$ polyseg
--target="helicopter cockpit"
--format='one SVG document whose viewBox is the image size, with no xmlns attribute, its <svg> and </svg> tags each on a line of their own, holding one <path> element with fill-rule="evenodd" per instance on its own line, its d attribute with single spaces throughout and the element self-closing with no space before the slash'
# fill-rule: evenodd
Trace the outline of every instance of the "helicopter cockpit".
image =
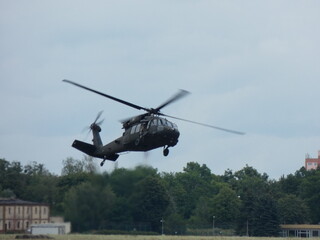
<svg viewBox="0 0 320 240">
<path fill-rule="evenodd" d="M 171 122 L 166 119 L 162 118 L 154 118 L 154 119 L 150 121 L 148 125 L 151 126 L 166 126 L 172 128 L 176 130 L 178 130 L 178 128 L 176 124 Z"/>
<path fill-rule="evenodd" d="M 139 133 L 143 136 L 146 132 L 150 131 L 150 133 L 155 133 L 163 130 L 167 130 L 175 132 L 178 132 L 178 128 L 176 124 L 171 122 L 164 118 L 161 118 L 157 117 L 155 118 L 149 119 L 149 121 L 145 121 L 138 124 L 134 125 L 126 131 L 123 135 L 128 134 L 133 135 L 131 134 Z"/>
</svg>

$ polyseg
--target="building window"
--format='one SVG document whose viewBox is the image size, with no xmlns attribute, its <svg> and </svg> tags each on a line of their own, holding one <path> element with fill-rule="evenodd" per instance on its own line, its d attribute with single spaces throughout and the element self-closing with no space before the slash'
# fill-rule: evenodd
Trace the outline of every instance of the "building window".
<svg viewBox="0 0 320 240">
<path fill-rule="evenodd" d="M 35 208 L 35 214 L 39 213 L 38 212 L 38 210 L 36 206 Z"/>
<path fill-rule="evenodd" d="M 11 214 L 11 208 L 9 206 L 8 210 L 8 214 Z"/>
<path fill-rule="evenodd" d="M 17 229 L 20 229 L 20 221 L 18 221 L 17 224 Z"/>
<path fill-rule="evenodd" d="M 46 214 L 46 207 L 43 208 L 43 213 Z"/>
</svg>

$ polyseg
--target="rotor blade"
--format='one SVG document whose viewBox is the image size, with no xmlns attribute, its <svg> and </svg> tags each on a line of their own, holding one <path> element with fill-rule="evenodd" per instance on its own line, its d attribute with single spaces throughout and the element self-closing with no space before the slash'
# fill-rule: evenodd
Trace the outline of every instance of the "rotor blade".
<svg viewBox="0 0 320 240">
<path fill-rule="evenodd" d="M 101 116 L 103 112 L 104 111 L 100 111 L 97 116 L 94 122 L 93 123 L 95 124 Z M 102 121 L 103 121 L 103 120 L 102 119 Z M 99 125 L 99 124 L 98 123 L 98 125 Z"/>
<path fill-rule="evenodd" d="M 81 132 L 81 133 L 90 132 L 91 128 L 90 130 L 90 126 L 86 126 L 88 127 L 84 127 Z"/>
<path fill-rule="evenodd" d="M 149 112 L 151 110 L 131 103 L 114 97 L 101 92 L 95 90 L 79 84 L 69 80 L 66 79 L 62 80 L 62 81 L 76 86 L 87 90 L 95 93 L 108 98 L 121 103 L 136 109 L 140 110 L 144 110 Z"/>
<path fill-rule="evenodd" d="M 131 117 L 130 117 L 123 119 L 119 120 L 122 124 L 129 121 L 129 120 L 136 119 L 140 117 L 141 119 L 145 116 L 149 114 L 147 113 L 143 114 L 141 114 Z"/>
<path fill-rule="evenodd" d="M 99 125 L 97 126 L 101 126 L 105 119 L 103 119 L 101 120 L 95 124 Z"/>
<path fill-rule="evenodd" d="M 169 117 L 175 119 L 191 123 L 204 126 L 227 132 L 240 135 L 245 135 L 245 133 L 243 132 L 241 132 L 233 130 L 223 128 L 207 124 L 194 121 L 180 118 L 164 114 L 160 114 L 163 116 Z"/>
<path fill-rule="evenodd" d="M 156 108 L 155 110 L 154 108 L 155 112 L 159 112 L 160 110 L 161 109 L 166 106 L 172 103 L 189 94 L 191 93 L 185 90 L 180 89 L 180 91 L 174 95 L 164 103 Z"/>
</svg>

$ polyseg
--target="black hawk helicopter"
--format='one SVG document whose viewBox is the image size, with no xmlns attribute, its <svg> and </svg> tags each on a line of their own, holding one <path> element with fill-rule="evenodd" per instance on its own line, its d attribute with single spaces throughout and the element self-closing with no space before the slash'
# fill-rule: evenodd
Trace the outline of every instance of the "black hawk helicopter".
<svg viewBox="0 0 320 240">
<path fill-rule="evenodd" d="M 103 120 L 98 122 L 102 112 L 99 113 L 95 120 L 90 126 L 93 136 L 93 144 L 90 144 L 77 140 L 73 142 L 72 146 L 90 156 L 103 159 L 100 164 L 102 167 L 106 160 L 116 161 L 119 156 L 119 153 L 131 151 L 144 151 L 144 152 L 158 148 L 163 146 L 163 155 L 166 156 L 169 154 L 169 147 L 173 147 L 178 143 L 178 139 L 180 134 L 176 124 L 167 120 L 165 117 L 171 118 L 196 124 L 236 134 L 244 135 L 244 133 L 228 129 L 218 127 L 185 119 L 180 118 L 164 114 L 159 110 L 189 94 L 189 91 L 181 90 L 174 95 L 165 102 L 156 108 L 146 108 L 103 93 L 66 79 L 62 81 L 95 93 L 103 96 L 138 110 L 144 110 L 146 113 L 122 121 L 124 132 L 122 136 L 105 145 L 103 145 L 100 135 L 101 129 L 100 124 L 101 126 Z"/>
</svg>

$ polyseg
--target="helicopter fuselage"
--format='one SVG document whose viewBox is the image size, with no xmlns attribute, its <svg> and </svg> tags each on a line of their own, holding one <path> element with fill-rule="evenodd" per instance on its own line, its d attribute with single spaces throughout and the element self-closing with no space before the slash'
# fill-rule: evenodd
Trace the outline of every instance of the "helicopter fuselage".
<svg viewBox="0 0 320 240">
<path fill-rule="evenodd" d="M 180 134 L 176 124 L 169 121 L 167 119 L 156 116 L 147 116 L 139 122 L 136 122 L 130 125 L 124 123 L 125 130 L 122 136 L 103 146 L 99 134 L 101 127 L 92 127 L 93 135 L 93 145 L 88 144 L 75 140 L 72 146 L 94 157 L 115 161 L 118 157 L 120 153 L 130 151 L 149 151 L 160 147 L 164 147 L 164 156 L 168 155 L 168 147 L 172 147 L 176 145 Z M 85 145 L 85 150 L 83 145 Z M 90 148 L 90 150 L 86 149 Z"/>
<path fill-rule="evenodd" d="M 176 145 L 180 134 L 178 130 L 177 125 L 171 122 L 164 118 L 157 117 L 153 117 L 148 120 L 144 120 L 126 129 L 122 136 L 102 147 L 100 151 L 101 151 L 102 156 L 104 152 L 113 153 L 119 153 L 129 151 L 148 151 L 157 148 L 166 146 L 168 147 L 172 147 Z"/>
</svg>

